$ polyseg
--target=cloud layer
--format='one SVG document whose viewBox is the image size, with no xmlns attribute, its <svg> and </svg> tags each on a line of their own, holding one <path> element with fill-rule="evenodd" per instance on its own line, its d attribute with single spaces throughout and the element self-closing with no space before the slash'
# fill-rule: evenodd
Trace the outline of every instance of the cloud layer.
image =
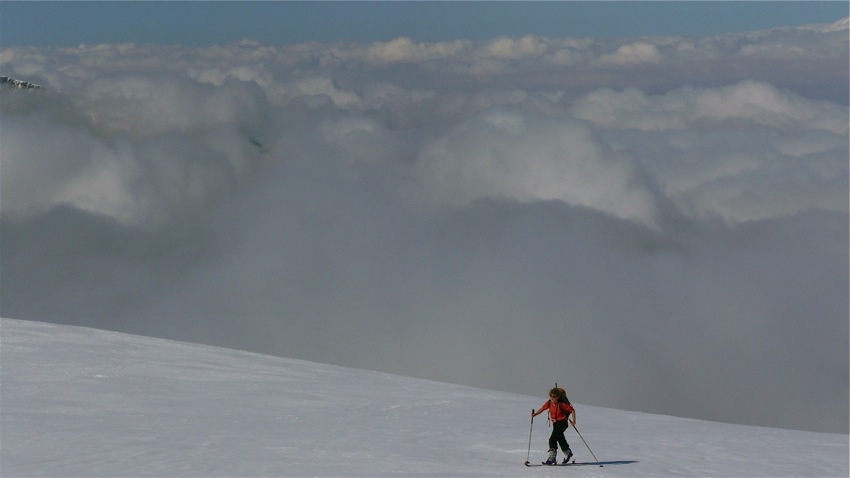
<svg viewBox="0 0 850 478">
<path fill-rule="evenodd" d="M 84 45 L 70 49 L 10 48 L 2 50 L 2 74 L 44 85 L 45 91 L 2 90 L 2 316 L 88 325 L 529 393 L 564 382 L 576 402 L 745 423 L 847 432 L 848 368 L 848 45 L 846 19 L 836 23 L 705 38 L 561 39 L 533 37 L 427 43 L 401 38 L 386 42 L 272 46 L 249 41 L 206 48 L 147 45 Z"/>
</svg>

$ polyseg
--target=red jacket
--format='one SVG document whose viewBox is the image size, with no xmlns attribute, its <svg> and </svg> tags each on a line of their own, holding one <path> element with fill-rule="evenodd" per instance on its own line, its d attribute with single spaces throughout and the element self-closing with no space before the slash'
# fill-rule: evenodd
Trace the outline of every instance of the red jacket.
<svg viewBox="0 0 850 478">
<path fill-rule="evenodd" d="M 542 407 L 548 407 L 549 414 L 551 419 L 553 423 L 561 421 L 567 419 L 574 410 L 571 404 L 565 403 L 552 403 L 550 399 Z"/>
</svg>

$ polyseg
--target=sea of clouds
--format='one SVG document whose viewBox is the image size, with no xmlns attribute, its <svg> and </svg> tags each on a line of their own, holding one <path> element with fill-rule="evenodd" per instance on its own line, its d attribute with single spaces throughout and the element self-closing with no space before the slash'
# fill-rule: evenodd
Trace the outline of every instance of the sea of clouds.
<svg viewBox="0 0 850 478">
<path fill-rule="evenodd" d="M 249 41 L 206 47 L 125 44 L 81 45 L 75 48 L 4 47 L 0 74 L 42 85 L 44 90 L 2 90 L 0 134 L 2 317 L 74 324 L 211 344 L 517 392 L 542 394 L 557 380 L 579 403 L 742 423 L 848 433 L 848 19 L 834 23 L 700 38 L 664 37 L 617 39 L 523 37 L 424 43 L 401 37 L 388 42 L 270 45 Z"/>
</svg>

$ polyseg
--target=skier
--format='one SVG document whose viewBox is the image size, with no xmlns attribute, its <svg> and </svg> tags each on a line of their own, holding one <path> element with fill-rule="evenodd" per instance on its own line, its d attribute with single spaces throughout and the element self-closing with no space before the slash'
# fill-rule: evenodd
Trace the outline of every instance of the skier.
<svg viewBox="0 0 850 478">
<path fill-rule="evenodd" d="M 548 410 L 550 418 L 552 422 L 552 431 L 549 441 L 549 454 L 548 458 L 544 464 L 551 465 L 557 465 L 557 446 L 559 445 L 565 456 L 562 464 L 567 464 L 573 455 L 564 434 L 570 422 L 574 427 L 576 423 L 576 411 L 570 403 L 563 388 L 556 387 L 549 390 L 549 395 L 550 399 L 538 410 L 532 413 L 532 418 Z"/>
</svg>

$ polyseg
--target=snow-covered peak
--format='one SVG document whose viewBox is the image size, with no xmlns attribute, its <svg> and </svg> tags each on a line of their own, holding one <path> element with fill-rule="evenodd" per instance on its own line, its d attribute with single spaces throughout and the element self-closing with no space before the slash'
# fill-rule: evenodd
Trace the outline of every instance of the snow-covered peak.
<svg viewBox="0 0 850 478">
<path fill-rule="evenodd" d="M 6 76 L 0 76 L 0 85 L 13 89 L 42 89 L 43 87 L 39 85 L 30 82 L 19 80 L 14 79 Z"/>
</svg>

